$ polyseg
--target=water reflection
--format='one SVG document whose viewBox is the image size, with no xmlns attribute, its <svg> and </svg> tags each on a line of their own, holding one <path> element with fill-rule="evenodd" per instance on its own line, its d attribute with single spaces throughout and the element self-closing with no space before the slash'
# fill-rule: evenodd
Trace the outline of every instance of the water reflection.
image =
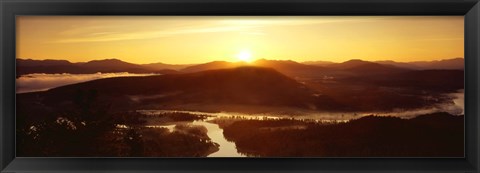
<svg viewBox="0 0 480 173">
<path fill-rule="evenodd" d="M 209 116 L 208 118 L 200 120 L 196 120 L 192 122 L 186 121 L 173 121 L 169 122 L 163 121 L 149 121 L 147 120 L 148 124 L 143 127 L 150 128 L 165 128 L 172 132 L 178 130 L 178 127 L 187 125 L 194 126 L 198 126 L 205 127 L 207 131 L 206 134 L 211 142 L 218 144 L 218 151 L 214 152 L 206 157 L 245 157 L 245 155 L 240 154 L 237 150 L 236 146 L 234 142 L 228 141 L 224 138 L 223 131 L 218 124 L 212 123 L 213 120 L 219 117 L 229 117 L 231 116 L 225 113 L 219 114 L 214 114 L 218 116 L 210 116 L 213 114 L 202 112 L 196 112 L 169 110 L 171 111 L 159 110 L 141 110 L 137 111 L 147 115 L 146 119 L 157 119 L 164 117 L 171 116 L 172 114 L 183 115 L 189 114 L 190 115 L 196 115 L 202 117 Z M 125 125 L 117 125 L 117 127 L 128 127 Z"/>
<path fill-rule="evenodd" d="M 419 115 L 437 112 L 447 112 L 454 115 L 460 115 L 464 113 L 464 91 L 460 89 L 457 93 L 444 94 L 452 101 L 431 107 L 414 110 L 397 110 L 390 112 L 319 112 L 304 110 L 299 110 L 293 113 L 272 112 L 249 114 L 234 112 L 219 112 L 215 113 L 195 111 L 167 110 L 136 110 L 146 123 L 140 125 L 134 123 L 116 124 L 116 130 L 102 137 L 100 142 L 109 148 L 104 157 L 112 153 L 116 156 L 143 156 L 180 157 L 185 156 L 206 157 L 234 157 L 257 156 L 271 156 L 277 154 L 272 152 L 287 151 L 288 147 L 310 144 L 312 139 L 327 139 L 336 140 L 337 136 L 329 136 L 328 134 L 318 137 L 325 129 L 316 126 L 330 123 L 334 125 L 372 115 L 381 116 L 392 116 L 407 119 L 411 119 Z M 83 122 L 78 121 L 76 125 L 71 120 L 61 117 L 54 122 L 69 131 L 78 131 L 76 127 L 82 127 Z M 277 145 L 277 150 L 271 149 L 272 153 L 259 153 L 251 152 L 255 149 L 266 148 Z M 331 144 L 321 144 L 326 140 L 319 140 L 315 144 L 321 147 L 312 147 L 318 149 L 317 157 L 323 153 L 322 147 L 327 147 Z M 29 126 L 30 130 L 25 133 L 34 137 L 36 141 L 38 137 L 35 132 L 39 126 Z M 228 138 L 226 127 L 239 121 L 244 121 L 242 125 L 229 127 L 230 133 L 230 138 Z M 288 120 L 289 123 L 272 127 L 270 123 L 283 122 L 278 120 Z M 426 129 L 422 126 L 412 128 L 409 132 L 416 133 L 420 130 Z M 440 133 L 449 136 L 459 137 L 462 131 L 451 135 L 447 131 Z M 401 136 L 406 134 L 392 130 L 393 136 Z M 458 121 L 456 127 L 444 129 L 458 129 L 463 121 Z M 338 128 L 331 133 L 343 132 L 345 128 Z M 260 142 L 271 137 L 269 145 Z M 355 136 L 346 139 L 366 140 Z M 434 139 L 443 143 L 449 144 L 441 139 Z M 250 135 L 249 138 L 243 138 L 242 134 Z M 290 135 L 289 138 L 282 138 L 282 135 Z M 405 123 L 401 122 L 393 122 L 393 125 Z M 358 131 L 346 133 L 348 135 L 357 133 Z M 422 139 L 426 136 L 413 136 Z M 447 145 L 443 148 L 456 148 Z M 368 124 L 363 127 L 375 127 Z M 127 117 L 137 117 L 134 115 L 127 115 Z M 418 139 L 412 139 L 407 141 L 418 141 Z M 374 125 L 382 126 L 383 122 Z M 411 122 L 423 121 L 419 119 Z M 351 153 L 358 152 L 352 149 Z M 314 126 L 317 130 L 309 128 Z M 337 145 L 342 145 L 341 140 Z M 419 147 L 412 144 L 411 147 Z M 312 136 L 307 138 L 308 134 Z M 370 120 L 374 122 L 378 120 Z M 367 128 L 359 128 L 354 130 Z"/>
<path fill-rule="evenodd" d="M 461 114 L 464 114 L 465 109 L 464 104 L 464 90 L 462 90 L 464 89 L 460 90 L 456 93 L 449 94 L 453 97 L 453 101 L 456 106 L 460 108 L 461 108 Z"/>
<path fill-rule="evenodd" d="M 211 122 L 200 121 L 196 121 L 191 124 L 200 125 L 206 127 L 208 130 L 207 134 L 212 141 L 218 144 L 219 144 L 219 150 L 207 156 L 208 157 L 245 157 L 245 156 L 239 153 L 234 142 L 230 142 L 225 139 L 223 133 L 223 129 L 219 128 L 219 125 L 210 123 Z"/>
<path fill-rule="evenodd" d="M 373 115 L 378 116 L 390 116 L 399 117 L 405 119 L 410 119 L 423 114 L 427 114 L 435 112 L 453 112 L 456 114 L 463 114 L 463 90 L 458 93 L 454 93 L 450 95 L 454 101 L 453 104 L 444 105 L 436 107 L 405 111 L 404 110 L 395 112 L 364 112 L 354 113 L 350 112 L 338 113 L 324 112 L 326 113 L 313 112 L 315 113 L 304 112 L 297 115 L 287 115 L 271 113 L 253 114 L 246 114 L 231 112 L 220 112 L 214 113 L 195 111 L 167 110 L 137 110 L 137 112 L 150 117 L 157 117 L 162 115 L 177 114 L 182 114 L 195 115 L 206 118 L 189 122 L 161 122 L 157 124 L 149 124 L 144 127 L 161 128 L 166 128 L 174 132 L 175 127 L 180 124 L 187 124 L 203 126 L 207 129 L 207 134 L 211 141 L 219 145 L 219 150 L 207 156 L 210 157 L 238 157 L 255 156 L 255 154 L 243 151 L 238 151 L 236 144 L 232 141 L 226 140 L 223 126 L 227 126 L 237 121 L 253 120 L 274 121 L 284 120 L 309 124 L 323 124 L 323 125 L 343 123 Z M 302 130 L 306 130 L 308 126 L 304 124 L 292 124 L 275 127 L 266 127 L 258 128 L 259 132 L 264 132 L 269 133 L 279 131 Z"/>
</svg>

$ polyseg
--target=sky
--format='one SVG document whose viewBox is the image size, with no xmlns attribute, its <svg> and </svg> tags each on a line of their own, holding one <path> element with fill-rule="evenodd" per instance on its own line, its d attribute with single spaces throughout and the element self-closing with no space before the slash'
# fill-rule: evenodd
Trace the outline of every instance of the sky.
<svg viewBox="0 0 480 173">
<path fill-rule="evenodd" d="M 243 16 L 207 16 L 203 17 L 185 16 L 17 16 L 17 58 L 32 59 L 61 59 L 76 62 L 114 58 L 133 63 L 142 64 L 159 62 L 173 64 L 191 64 L 215 61 L 252 61 L 259 59 L 306 61 L 324 61 L 341 62 L 353 59 L 359 59 L 371 61 L 384 60 L 392 60 L 401 62 L 441 60 L 464 56 L 464 16 Z"/>
</svg>

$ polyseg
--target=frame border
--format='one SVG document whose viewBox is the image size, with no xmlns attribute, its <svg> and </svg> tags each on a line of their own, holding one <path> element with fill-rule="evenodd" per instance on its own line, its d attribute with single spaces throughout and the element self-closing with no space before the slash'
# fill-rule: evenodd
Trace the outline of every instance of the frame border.
<svg viewBox="0 0 480 173">
<path fill-rule="evenodd" d="M 100 1 L 84 0 L 0 0 L 0 67 L 0 168 L 1 172 L 109 172 L 113 171 L 130 172 L 269 172 L 350 172 L 354 171 L 365 172 L 479 172 L 480 162 L 479 128 L 480 124 L 479 114 L 480 82 L 479 78 L 480 56 L 479 44 L 480 40 L 480 5 L 479 0 L 296 0 L 195 0 L 104 0 Z M 206 16 L 225 15 L 241 15 L 254 16 L 277 15 L 290 16 L 313 15 L 465 15 L 465 114 L 465 158 L 314 158 L 281 158 L 277 159 L 269 158 L 226 158 L 15 158 L 15 19 L 16 15 L 135 15 L 139 16 L 152 15 L 202 15 Z"/>
</svg>

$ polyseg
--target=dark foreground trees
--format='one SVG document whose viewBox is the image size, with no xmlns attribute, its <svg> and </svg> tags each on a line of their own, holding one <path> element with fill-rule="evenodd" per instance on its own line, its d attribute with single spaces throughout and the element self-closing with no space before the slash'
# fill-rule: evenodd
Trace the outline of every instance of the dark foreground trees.
<svg viewBox="0 0 480 173">
<path fill-rule="evenodd" d="M 133 112 L 115 111 L 105 102 L 100 101 L 98 92 L 94 90 L 78 90 L 71 100 L 72 105 L 52 109 L 46 106 L 24 105 L 18 105 L 23 108 L 17 114 L 17 156 L 24 157 L 32 157 L 36 156 L 49 157 L 144 157 L 203 157 L 218 150 L 218 144 L 213 143 L 206 134 L 206 130 L 200 127 L 180 125 L 172 131 L 164 127 L 152 128 L 144 126 L 145 121 L 140 113 Z M 202 119 L 202 117 L 196 117 L 188 116 L 187 120 Z M 171 115 L 173 120 L 179 119 L 177 115 Z M 184 121 L 187 118 L 179 118 Z"/>
<path fill-rule="evenodd" d="M 451 115 L 447 113 L 436 113 L 421 116 L 411 119 L 403 119 L 392 117 L 385 117 L 367 116 L 347 123 L 329 124 L 323 124 L 311 123 L 294 120 L 241 120 L 224 127 L 224 134 L 227 139 L 235 142 L 239 152 L 250 156 L 279 157 L 300 157 L 304 156 L 317 157 L 463 157 L 464 145 L 464 117 Z"/>
</svg>

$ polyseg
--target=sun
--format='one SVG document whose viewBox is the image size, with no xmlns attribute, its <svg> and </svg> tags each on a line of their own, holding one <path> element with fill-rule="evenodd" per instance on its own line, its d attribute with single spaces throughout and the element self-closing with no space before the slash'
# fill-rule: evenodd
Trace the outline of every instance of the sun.
<svg viewBox="0 0 480 173">
<path fill-rule="evenodd" d="M 251 55 L 250 51 L 246 50 L 242 50 L 244 51 L 239 52 L 236 56 L 239 61 L 243 61 L 249 63 L 253 61 L 252 55 Z"/>
</svg>

